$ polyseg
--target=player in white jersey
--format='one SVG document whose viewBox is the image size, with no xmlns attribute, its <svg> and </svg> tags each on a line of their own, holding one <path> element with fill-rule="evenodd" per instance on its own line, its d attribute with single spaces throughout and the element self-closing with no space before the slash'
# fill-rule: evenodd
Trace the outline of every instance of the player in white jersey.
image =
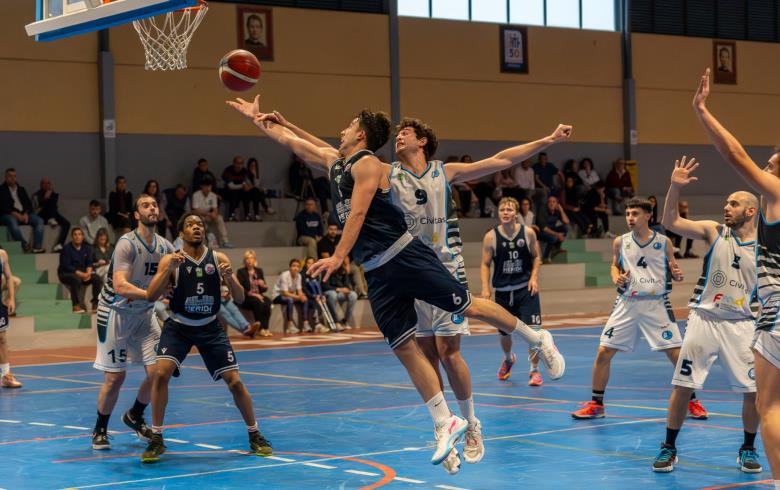
<svg viewBox="0 0 780 490">
<path fill-rule="evenodd" d="M 515 165 L 553 144 L 567 140 L 571 132 L 571 126 L 559 125 L 553 133 L 542 139 L 507 149 L 492 158 L 473 163 L 464 168 L 433 159 L 438 143 L 434 130 L 420 119 L 404 118 L 397 127 L 395 150 L 399 160 L 393 163 L 390 171 L 391 199 L 404 213 L 409 232 L 435 251 L 437 256 L 453 276 L 463 284 L 467 283 L 456 209 L 450 193 L 450 185 L 485 176 Z M 485 455 L 480 423 L 474 411 L 469 367 L 460 353 L 460 335 L 469 335 L 468 320 L 462 315 L 450 313 L 417 299 L 415 305 L 417 315 L 416 336 L 421 349 L 434 367 L 443 387 L 439 364 L 443 365 L 463 416 L 469 423 L 463 455 L 467 463 L 478 463 Z M 443 464 L 448 473 L 455 474 L 461 464 L 454 448 Z"/>
<path fill-rule="evenodd" d="M 582 408 L 571 414 L 574 419 L 586 419 L 601 418 L 605 417 L 604 396 L 609 377 L 611 360 L 618 351 L 629 352 L 633 350 L 640 332 L 645 338 L 653 351 L 664 351 L 671 362 L 676 365 L 682 342 L 682 338 L 674 317 L 668 295 L 671 290 L 671 280 L 682 280 L 682 274 L 673 255 L 673 247 L 669 238 L 649 228 L 652 206 L 649 201 L 636 198 L 626 202 L 626 220 L 630 231 L 614 240 L 611 276 L 617 288 L 618 295 L 607 323 L 602 332 L 600 344 L 592 371 L 592 400 L 583 404 Z"/>
<path fill-rule="evenodd" d="M 137 228 L 119 238 L 112 257 L 105 285 L 100 294 L 97 312 L 97 350 L 94 368 L 104 372 L 104 381 L 99 393 L 97 407 L 97 418 L 91 446 L 98 450 L 111 449 L 107 434 L 108 421 L 115 405 L 125 377 L 127 359 L 143 363 L 147 375 L 140 387 L 133 407 L 123 414 L 122 421 L 137 433 L 139 438 L 148 442 L 152 431 L 144 422 L 143 413 L 151 398 L 151 378 L 156 362 L 155 348 L 160 336 L 159 324 L 152 320 L 154 303 L 146 301 L 146 289 L 156 272 L 161 258 L 174 250 L 170 242 L 155 232 L 160 212 L 156 201 L 153 197 L 143 194 L 135 200 L 135 218 L 138 222 Z"/>
<path fill-rule="evenodd" d="M 744 442 L 738 452 L 737 461 L 742 472 L 755 473 L 762 471 L 754 445 L 758 426 L 758 416 L 755 405 L 756 395 L 754 360 L 751 348 L 754 319 L 751 306 L 756 287 L 755 259 L 756 219 L 758 212 L 758 200 L 753 194 L 742 191 L 729 195 L 724 206 L 724 225 L 713 221 L 692 221 L 680 216 L 678 206 L 680 191 L 683 187 L 696 180 L 691 174 L 699 165 L 694 158 L 687 162 L 684 156 L 675 165 L 666 199 L 662 223 L 666 229 L 686 238 L 705 241 L 709 248 L 704 260 L 702 273 L 688 306 L 690 310 L 685 335 L 672 381 L 674 386 L 669 402 L 667 418 L 666 438 L 652 466 L 653 472 L 672 472 L 677 459 L 676 440 L 685 418 L 686 406 L 694 389 L 701 389 L 715 360 L 720 358 L 729 378 L 732 390 L 743 394 L 743 414 Z"/>
<path fill-rule="evenodd" d="M 780 490 L 780 388 L 780 329 L 777 325 L 780 300 L 780 153 L 774 152 L 763 170 L 754 162 L 737 139 L 709 112 L 706 103 L 710 89 L 710 72 L 708 68 L 701 78 L 693 102 L 693 108 L 708 137 L 722 156 L 749 184 L 753 189 L 761 194 L 762 199 L 757 228 L 756 255 L 756 273 L 757 295 L 761 304 L 753 345 L 755 357 L 755 374 L 757 389 L 757 408 L 760 420 L 761 433 L 766 455 L 771 467 L 775 489 Z"/>
</svg>

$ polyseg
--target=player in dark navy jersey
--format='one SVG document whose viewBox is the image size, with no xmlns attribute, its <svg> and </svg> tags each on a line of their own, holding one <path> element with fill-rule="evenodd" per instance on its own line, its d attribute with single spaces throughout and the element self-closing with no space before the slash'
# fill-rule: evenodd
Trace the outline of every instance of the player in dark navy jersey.
<svg viewBox="0 0 780 490">
<path fill-rule="evenodd" d="M 0 249 L 0 291 L 2 288 L 2 281 L 5 280 L 8 288 L 8 297 L 5 303 L 0 300 L 0 385 L 3 388 L 21 388 L 22 384 L 14 376 L 10 370 L 9 350 L 6 331 L 9 329 L 9 315 L 14 314 L 16 309 L 15 300 L 15 285 L 8 259 L 8 253 L 4 250 Z"/>
<path fill-rule="evenodd" d="M 216 381 L 222 378 L 228 387 L 248 429 L 250 446 L 253 453 L 260 456 L 268 456 L 272 454 L 271 444 L 260 434 L 255 416 L 251 397 L 239 376 L 236 356 L 225 332 L 216 317 L 221 304 L 221 283 L 226 283 L 233 298 L 239 303 L 243 301 L 244 291 L 233 272 L 229 259 L 222 253 L 212 251 L 205 246 L 204 241 L 206 227 L 201 217 L 194 213 L 187 213 L 181 219 L 178 226 L 183 245 L 181 250 L 163 257 L 154 278 L 147 288 L 147 300 L 153 302 L 172 285 L 172 293 L 170 301 L 171 315 L 165 323 L 157 350 L 157 366 L 152 390 L 153 436 L 141 459 L 145 463 L 158 461 L 165 450 L 162 434 L 165 409 L 168 401 L 168 386 L 171 376 L 177 372 L 192 347 L 196 346 L 212 378 Z"/>
<path fill-rule="evenodd" d="M 435 371 L 415 340 L 417 318 L 414 306 L 416 298 L 451 313 L 480 319 L 507 333 L 513 333 L 536 347 L 552 378 L 561 378 L 565 369 L 564 359 L 557 350 L 548 331 L 537 332 L 491 301 L 480 298 L 472 298 L 465 285 L 452 276 L 432 249 L 408 233 L 403 213 L 390 200 L 390 166 L 381 162 L 373 153 L 388 141 L 391 123 L 385 114 L 363 110 L 341 133 L 339 148 L 335 148 L 285 121 L 278 113 L 260 114 L 258 98 L 252 103 L 239 99 L 229 104 L 250 119 L 267 136 L 291 150 L 308 165 L 327 172 L 331 180 L 336 213 L 343 228 L 342 237 L 333 255 L 314 264 L 309 275 L 325 274 L 323 280 L 340 267 L 347 254 L 354 249 L 355 260 L 364 265 L 372 310 L 381 332 L 407 371 L 430 412 L 436 428 L 436 449 L 431 459 L 432 464 L 440 464 L 467 430 L 468 422 L 450 412 Z"/>
<path fill-rule="evenodd" d="M 756 332 L 753 342 L 755 357 L 755 377 L 757 388 L 757 408 L 760 418 L 761 434 L 766 454 L 771 466 L 775 489 L 780 490 L 780 388 L 780 329 L 777 325 L 780 312 L 780 153 L 775 151 L 763 169 L 754 162 L 737 139 L 709 112 L 706 102 L 710 89 L 710 70 L 706 69 L 693 100 L 693 108 L 708 137 L 720 154 L 748 183 L 753 189 L 761 194 L 761 208 L 757 228 L 756 258 L 757 290 L 761 308 L 756 325 Z"/>
</svg>

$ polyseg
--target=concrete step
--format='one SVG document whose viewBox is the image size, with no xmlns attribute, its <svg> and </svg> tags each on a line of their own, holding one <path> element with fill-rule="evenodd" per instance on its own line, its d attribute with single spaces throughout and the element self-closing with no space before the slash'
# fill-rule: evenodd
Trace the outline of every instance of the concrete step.
<svg viewBox="0 0 780 490">
<path fill-rule="evenodd" d="M 70 314 L 72 311 L 72 305 L 69 300 L 45 299 L 38 299 L 22 298 L 20 297 L 17 301 L 17 312 L 19 316 L 28 315 L 35 315 L 35 316 L 46 313 L 66 313 Z"/>
<path fill-rule="evenodd" d="M 91 329 L 91 314 L 78 314 L 70 312 L 63 313 L 36 313 L 34 317 L 34 328 L 36 332 L 60 330 Z"/>
</svg>

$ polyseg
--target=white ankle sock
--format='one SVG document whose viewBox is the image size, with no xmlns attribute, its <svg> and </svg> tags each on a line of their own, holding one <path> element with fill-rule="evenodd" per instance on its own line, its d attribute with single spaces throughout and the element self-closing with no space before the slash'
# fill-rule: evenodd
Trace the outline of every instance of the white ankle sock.
<svg viewBox="0 0 780 490">
<path fill-rule="evenodd" d="M 516 324 L 515 329 L 512 333 L 517 336 L 521 338 L 528 343 L 528 345 L 533 347 L 537 345 L 541 338 L 540 333 L 518 319 Z"/>
<path fill-rule="evenodd" d="M 774 480 L 774 482 L 775 490 L 780 490 L 780 480 Z"/>
<path fill-rule="evenodd" d="M 10 372 L 10 363 L 6 363 L 4 364 L 0 364 L 0 376 L 4 376 L 6 374 Z"/>
<path fill-rule="evenodd" d="M 248 433 L 257 432 L 259 431 L 259 425 L 256 421 L 255 424 L 251 426 L 247 426 Z"/>
<path fill-rule="evenodd" d="M 444 424 L 451 414 L 446 401 L 442 392 L 439 392 L 425 403 L 436 426 Z"/>
<path fill-rule="evenodd" d="M 161 426 L 156 426 L 152 425 L 151 429 L 154 434 L 160 434 L 160 436 L 163 432 L 163 427 Z"/>
<path fill-rule="evenodd" d="M 470 425 L 474 425 L 477 421 L 475 416 L 474 409 L 473 396 L 465 400 L 457 400 L 460 410 L 461 416 L 467 420 Z"/>
</svg>

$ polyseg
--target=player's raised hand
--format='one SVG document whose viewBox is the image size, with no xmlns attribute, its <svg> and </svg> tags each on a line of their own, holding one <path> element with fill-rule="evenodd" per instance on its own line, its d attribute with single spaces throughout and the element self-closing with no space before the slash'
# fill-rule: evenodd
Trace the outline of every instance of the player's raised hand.
<svg viewBox="0 0 780 490">
<path fill-rule="evenodd" d="M 260 113 L 259 102 L 259 95 L 256 95 L 252 102 L 247 101 L 241 98 L 236 98 L 235 101 L 226 101 L 226 104 L 232 107 L 249 119 L 254 119 L 255 116 Z"/>
<path fill-rule="evenodd" d="M 309 267 L 307 272 L 310 277 L 315 277 L 323 273 L 322 281 L 326 282 L 334 271 L 338 270 L 343 263 L 343 260 L 333 256 L 327 258 L 321 259 L 316 262 L 310 267 Z"/>
<path fill-rule="evenodd" d="M 219 262 L 218 267 L 219 271 L 223 278 L 227 278 L 231 276 L 233 273 L 232 265 L 228 262 Z"/>
<path fill-rule="evenodd" d="M 682 187 L 698 180 L 698 178 L 691 176 L 692 173 L 699 165 L 695 158 L 692 158 L 686 162 L 686 156 L 683 156 L 680 160 L 676 160 L 674 169 L 671 175 L 671 185 L 677 187 Z"/>
<path fill-rule="evenodd" d="M 710 69 L 706 68 L 704 75 L 700 78 L 699 86 L 693 99 L 693 105 L 694 109 L 700 110 L 706 108 L 706 100 L 710 92 Z"/>
<path fill-rule="evenodd" d="M 260 116 L 260 120 L 265 121 L 270 121 L 285 127 L 288 127 L 289 123 L 287 119 L 277 110 L 274 110 L 270 113 L 265 113 Z"/>
<path fill-rule="evenodd" d="M 625 287 L 630 281 L 630 272 L 631 271 L 627 270 L 626 271 L 619 275 L 616 282 L 615 281 L 616 286 L 620 287 L 621 288 Z"/>
<path fill-rule="evenodd" d="M 564 141 L 569 139 L 574 128 L 570 125 L 559 124 L 555 130 L 551 135 L 552 140 L 557 143 L 558 142 Z"/>
<path fill-rule="evenodd" d="M 670 263 L 670 268 L 672 279 L 677 282 L 681 282 L 684 278 L 684 275 L 679 265 L 675 260 L 674 262 Z"/>
</svg>

